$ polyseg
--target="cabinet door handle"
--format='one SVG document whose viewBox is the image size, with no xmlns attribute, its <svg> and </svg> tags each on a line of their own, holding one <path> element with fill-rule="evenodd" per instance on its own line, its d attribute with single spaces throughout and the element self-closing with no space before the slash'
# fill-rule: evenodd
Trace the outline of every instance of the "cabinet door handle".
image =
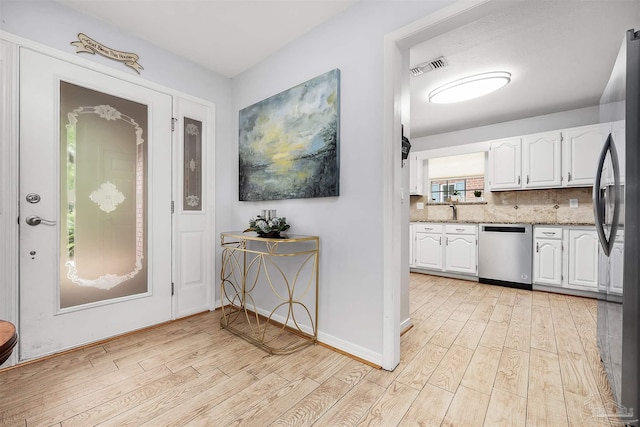
<svg viewBox="0 0 640 427">
<path fill-rule="evenodd" d="M 521 178 L 519 175 L 518 180 L 518 185 L 522 184 L 521 183 Z"/>
<path fill-rule="evenodd" d="M 439 244 L 441 247 L 442 243 L 442 237 L 440 237 L 439 240 Z"/>
<path fill-rule="evenodd" d="M 568 181 L 569 183 L 572 179 L 571 174 L 571 172 L 568 172 Z"/>
<path fill-rule="evenodd" d="M 448 247 L 448 240 L 449 240 L 447 236 L 446 240 L 446 244 Z"/>
<path fill-rule="evenodd" d="M 526 183 L 529 184 L 530 181 L 529 176 L 527 173 Z"/>
<path fill-rule="evenodd" d="M 538 254 L 539 250 L 539 244 L 537 241 L 536 246 L 536 251 Z"/>
</svg>

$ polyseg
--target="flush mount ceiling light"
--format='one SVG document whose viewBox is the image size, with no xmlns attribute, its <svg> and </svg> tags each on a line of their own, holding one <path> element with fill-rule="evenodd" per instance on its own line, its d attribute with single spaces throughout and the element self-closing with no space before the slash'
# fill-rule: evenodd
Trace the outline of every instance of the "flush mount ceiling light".
<svg viewBox="0 0 640 427">
<path fill-rule="evenodd" d="M 488 72 L 467 77 L 453 81 L 437 88 L 429 93 L 429 102 L 434 103 L 454 103 L 476 98 L 500 89 L 510 82 L 511 74 L 507 72 Z"/>
</svg>

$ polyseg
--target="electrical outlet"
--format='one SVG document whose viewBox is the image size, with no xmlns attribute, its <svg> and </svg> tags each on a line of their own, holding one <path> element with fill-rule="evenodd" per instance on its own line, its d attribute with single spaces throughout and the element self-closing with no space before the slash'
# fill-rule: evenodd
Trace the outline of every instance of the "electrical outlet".
<svg viewBox="0 0 640 427">
<path fill-rule="evenodd" d="M 424 203 L 422 202 L 417 202 L 416 207 L 419 210 L 423 210 L 424 208 Z"/>
<path fill-rule="evenodd" d="M 578 199 L 569 199 L 569 207 L 572 208 L 578 208 Z"/>
</svg>

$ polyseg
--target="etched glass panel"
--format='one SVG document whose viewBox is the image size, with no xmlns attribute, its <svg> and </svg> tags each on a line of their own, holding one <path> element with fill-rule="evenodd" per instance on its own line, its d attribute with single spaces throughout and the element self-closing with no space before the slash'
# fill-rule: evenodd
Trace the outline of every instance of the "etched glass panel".
<svg viewBox="0 0 640 427">
<path fill-rule="evenodd" d="M 183 211 L 202 211 L 202 122 L 184 117 L 184 161 L 183 184 Z"/>
<path fill-rule="evenodd" d="M 61 213 L 60 236 L 60 309 L 95 303 L 148 292 L 147 278 L 146 198 L 147 116 L 148 106 L 65 82 L 60 82 L 60 200 Z"/>
</svg>

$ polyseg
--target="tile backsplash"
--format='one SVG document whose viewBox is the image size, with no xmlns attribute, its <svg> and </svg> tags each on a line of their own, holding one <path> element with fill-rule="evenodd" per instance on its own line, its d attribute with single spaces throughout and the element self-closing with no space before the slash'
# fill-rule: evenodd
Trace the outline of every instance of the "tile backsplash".
<svg viewBox="0 0 640 427">
<path fill-rule="evenodd" d="M 472 222 L 538 223 L 551 224 L 594 224 L 594 217 L 592 205 L 592 187 L 582 187 L 580 188 L 565 188 L 553 189 L 487 192 L 483 193 L 485 203 L 457 203 L 458 220 Z M 426 196 L 410 196 L 410 221 L 446 221 L 452 219 L 452 208 L 447 204 L 427 204 Z M 578 208 L 570 208 L 570 199 L 578 199 Z M 424 209 L 416 209 L 419 202 L 424 203 Z"/>
</svg>

